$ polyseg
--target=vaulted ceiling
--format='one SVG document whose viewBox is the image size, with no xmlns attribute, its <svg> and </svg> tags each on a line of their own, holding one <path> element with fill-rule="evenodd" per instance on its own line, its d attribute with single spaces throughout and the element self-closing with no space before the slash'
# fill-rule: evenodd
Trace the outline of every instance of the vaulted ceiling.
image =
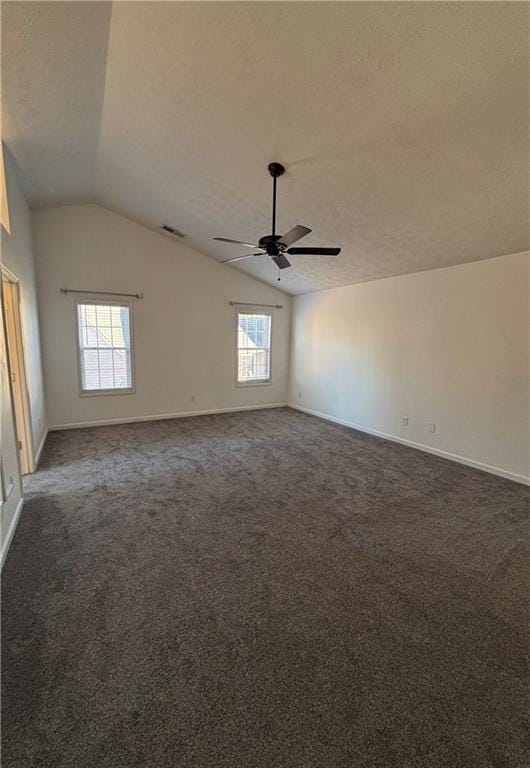
<svg viewBox="0 0 530 768">
<path fill-rule="evenodd" d="M 292 256 L 293 268 L 282 271 L 282 289 L 298 293 L 486 258 L 528 249 L 528 5 L 523 3 L 235 2 L 2 2 L 3 137 L 16 162 L 25 191 L 32 207 L 95 201 L 156 229 L 164 222 L 186 232 L 186 243 L 220 261 L 246 252 L 211 240 L 216 234 L 252 242 L 270 231 L 271 181 L 266 169 L 272 159 L 286 164 L 287 172 L 279 181 L 279 231 L 285 231 L 300 222 L 314 231 L 301 245 L 342 245 L 340 257 Z M 232 265 L 274 285 L 279 272 L 266 255 Z"/>
</svg>

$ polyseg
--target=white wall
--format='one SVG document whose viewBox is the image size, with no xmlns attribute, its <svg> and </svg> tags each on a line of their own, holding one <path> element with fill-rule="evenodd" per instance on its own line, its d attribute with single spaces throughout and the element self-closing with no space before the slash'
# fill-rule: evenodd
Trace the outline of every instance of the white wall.
<svg viewBox="0 0 530 768">
<path fill-rule="evenodd" d="M 529 366 L 529 253 L 523 253 L 299 296 L 293 300 L 290 394 L 289 403 L 373 431 L 454 455 L 521 480 L 529 475 Z M 435 434 L 427 432 L 427 421 L 436 423 Z M 409 427 L 401 427 L 401 416 L 409 416 Z"/>
<path fill-rule="evenodd" d="M 73 205 L 33 211 L 33 226 L 38 275 L 48 419 L 51 426 L 57 426 L 192 412 L 287 403 L 291 297 L 236 270 L 219 264 L 182 243 L 161 235 L 97 205 Z M 136 394 L 80 397 L 77 369 L 73 298 L 60 293 L 61 287 L 122 292 L 143 293 L 145 298 L 134 302 L 134 328 L 136 371 Z M 281 304 L 285 308 L 275 311 L 273 322 L 272 382 L 269 386 L 235 387 L 235 312 L 228 300 Z"/>
<path fill-rule="evenodd" d="M 6 152 L 6 166 L 7 188 L 11 229 L 10 236 L 2 229 L 1 246 L 2 263 L 19 278 L 21 319 L 27 380 L 30 403 L 33 448 L 36 452 L 41 445 L 46 431 L 46 422 L 37 301 L 37 294 L 33 253 L 30 210 L 19 184 L 12 159 Z M 1 452 L 4 469 L 4 477 L 15 476 L 15 482 L 7 502 L 2 505 L 2 551 L 22 494 L 18 468 L 18 454 L 16 446 L 11 406 L 4 396 L 2 406 Z"/>
</svg>

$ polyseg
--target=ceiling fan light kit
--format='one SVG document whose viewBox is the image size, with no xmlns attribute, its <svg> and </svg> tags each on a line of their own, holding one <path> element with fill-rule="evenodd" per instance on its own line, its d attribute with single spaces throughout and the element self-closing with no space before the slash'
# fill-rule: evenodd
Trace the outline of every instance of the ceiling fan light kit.
<svg viewBox="0 0 530 768">
<path fill-rule="evenodd" d="M 304 247 L 290 247 L 295 243 L 310 233 L 312 230 L 302 225 L 297 225 L 283 235 L 276 234 L 277 181 L 280 176 L 284 174 L 285 168 L 281 163 L 271 162 L 268 166 L 268 170 L 273 180 L 272 221 L 272 233 L 260 238 L 257 245 L 237 240 L 220 237 L 213 238 L 214 240 L 256 249 L 259 249 L 254 253 L 238 256 L 223 261 L 220 263 L 229 263 L 261 255 L 268 254 L 281 271 L 291 265 L 285 254 L 296 255 L 339 255 L 341 248 Z"/>
</svg>

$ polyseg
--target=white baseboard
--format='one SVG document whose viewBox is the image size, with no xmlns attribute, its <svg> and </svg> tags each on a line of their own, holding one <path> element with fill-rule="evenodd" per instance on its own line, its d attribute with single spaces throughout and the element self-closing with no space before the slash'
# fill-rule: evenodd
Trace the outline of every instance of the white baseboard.
<svg viewBox="0 0 530 768">
<path fill-rule="evenodd" d="M 243 406 L 215 409 L 191 411 L 174 413 L 158 414 L 143 416 L 101 420 L 95 421 L 78 422 L 54 425 L 50 426 L 48 430 L 52 431 L 118 424 L 132 423 L 146 421 L 155 421 L 204 415 L 221 414 L 225 413 L 276 408 L 287 407 L 287 403 L 275 403 L 259 405 Z"/>
<path fill-rule="evenodd" d="M 40 461 L 41 456 L 49 430 L 50 429 L 46 428 L 44 433 L 37 451 L 34 458 L 34 468 L 37 468 Z"/>
<path fill-rule="evenodd" d="M 513 472 L 466 457 L 455 454 L 420 443 L 415 442 L 402 437 L 383 432 L 310 409 L 303 407 L 297 404 L 290 404 L 287 405 L 293 409 L 345 426 L 367 433 L 371 435 L 395 442 L 459 463 L 509 479 L 526 485 L 530 485 L 530 478 Z"/>
<path fill-rule="evenodd" d="M 12 541 L 20 516 L 24 501 L 22 497 L 18 503 L 4 542 L 2 548 L 0 558 L 0 569 L 2 569 L 4 565 L 10 545 Z"/>
</svg>

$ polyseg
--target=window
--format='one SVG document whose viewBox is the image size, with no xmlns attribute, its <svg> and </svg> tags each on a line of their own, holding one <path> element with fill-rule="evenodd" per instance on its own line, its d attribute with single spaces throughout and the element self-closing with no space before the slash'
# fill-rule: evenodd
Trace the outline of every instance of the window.
<svg viewBox="0 0 530 768">
<path fill-rule="evenodd" d="M 81 301 L 76 303 L 77 330 L 81 394 L 124 393 L 133 392 L 131 353 L 131 303 Z"/>
<path fill-rule="evenodd" d="M 242 312 L 238 310 L 237 315 L 237 385 L 269 383 L 271 378 L 271 367 L 270 360 L 272 315 L 268 313 L 249 311 Z"/>
</svg>

